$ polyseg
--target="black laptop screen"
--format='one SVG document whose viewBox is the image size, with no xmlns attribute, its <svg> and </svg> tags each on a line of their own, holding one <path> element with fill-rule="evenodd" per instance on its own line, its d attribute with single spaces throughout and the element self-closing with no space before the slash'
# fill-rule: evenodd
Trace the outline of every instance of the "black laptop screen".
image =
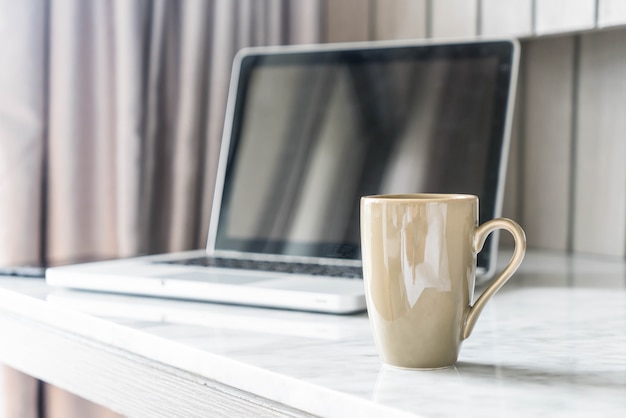
<svg viewBox="0 0 626 418">
<path fill-rule="evenodd" d="M 477 194 L 480 198 L 480 222 L 493 218 L 511 75 L 513 47 L 508 41 L 470 44 L 413 46 L 278 53 L 249 53 L 241 60 L 235 104 L 233 110 L 228 155 L 214 249 L 246 252 L 354 259 L 359 259 L 359 200 L 361 196 L 384 193 L 433 192 Z"/>
</svg>

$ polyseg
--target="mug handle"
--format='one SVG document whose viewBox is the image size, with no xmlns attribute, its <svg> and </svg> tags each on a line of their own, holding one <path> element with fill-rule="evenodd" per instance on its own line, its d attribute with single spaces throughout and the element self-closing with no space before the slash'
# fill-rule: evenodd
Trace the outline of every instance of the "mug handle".
<svg viewBox="0 0 626 418">
<path fill-rule="evenodd" d="M 515 221 L 505 218 L 498 218 L 486 222 L 475 230 L 473 242 L 473 250 L 477 253 L 481 251 L 488 235 L 496 229 L 504 229 L 510 232 L 513 236 L 515 243 L 515 247 L 513 255 L 508 264 L 500 274 L 494 279 L 470 308 L 466 317 L 463 332 L 462 339 L 466 339 L 471 333 L 481 312 L 488 301 L 511 277 L 520 265 L 524 257 L 526 250 L 526 239 L 524 231 Z"/>
</svg>

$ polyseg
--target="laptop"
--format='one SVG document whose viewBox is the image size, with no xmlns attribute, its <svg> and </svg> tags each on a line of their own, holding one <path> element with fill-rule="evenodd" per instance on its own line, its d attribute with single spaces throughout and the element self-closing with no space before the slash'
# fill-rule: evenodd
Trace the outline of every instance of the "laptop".
<svg viewBox="0 0 626 418">
<path fill-rule="evenodd" d="M 468 193 L 480 196 L 480 222 L 500 216 L 518 61 L 519 46 L 513 39 L 448 43 L 405 41 L 250 48 L 240 51 L 234 60 L 206 250 L 201 250 L 50 268 L 45 274 L 48 285 L 96 291 L 175 298 L 340 314 L 362 311 L 366 308 L 361 275 L 359 221 L 359 200 L 362 195 L 417 192 Z M 477 260 L 477 272 L 482 280 L 493 274 L 498 236 L 492 236 Z"/>
</svg>

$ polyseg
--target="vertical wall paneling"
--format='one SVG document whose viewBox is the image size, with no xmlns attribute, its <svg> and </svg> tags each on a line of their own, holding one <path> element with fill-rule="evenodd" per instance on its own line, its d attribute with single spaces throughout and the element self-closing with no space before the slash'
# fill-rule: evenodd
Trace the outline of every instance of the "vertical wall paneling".
<svg viewBox="0 0 626 418">
<path fill-rule="evenodd" d="M 498 0 L 482 0 L 481 5 L 481 35 L 492 36 L 528 36 L 532 34 L 533 30 L 532 24 L 533 0 L 510 0 L 506 1 Z"/>
<path fill-rule="evenodd" d="M 598 0 L 598 20 L 597 25 L 600 27 L 604 27 L 618 25 L 626 25 L 626 1 L 622 0 Z"/>
<path fill-rule="evenodd" d="M 478 20 L 478 0 L 431 0 L 432 13 L 431 28 L 433 38 L 457 38 L 472 37 L 477 34 Z"/>
<path fill-rule="evenodd" d="M 524 113 L 524 150 L 522 171 L 524 174 L 522 196 L 522 222 L 527 234 L 529 246 L 533 247 L 564 250 L 568 248 L 568 240 L 570 194 L 572 117 L 574 44 L 574 37 L 537 39 L 525 44 L 526 74 Z"/>
<path fill-rule="evenodd" d="M 370 39 L 370 19 L 369 8 L 370 2 L 361 0 L 327 0 L 326 5 L 326 42 L 333 42 L 364 41 Z"/>
<path fill-rule="evenodd" d="M 399 39 L 422 38 L 427 37 L 427 21 L 428 17 L 427 10 L 427 0 L 371 0 L 372 9 L 373 39 Z"/>
<path fill-rule="evenodd" d="M 508 159 L 506 180 L 503 201 L 502 216 L 519 221 L 521 217 L 520 205 L 521 203 L 520 195 L 521 187 L 521 182 L 523 178 L 521 158 L 523 155 L 523 150 L 521 142 L 523 135 L 523 121 L 524 119 L 523 108 L 525 97 L 525 56 L 522 52 L 518 77 L 517 90 L 511 132 L 509 155 Z M 506 246 L 511 246 L 514 242 L 512 236 L 507 233 L 501 233 L 500 238 L 500 243 Z"/>
<path fill-rule="evenodd" d="M 622 256 L 626 254 L 626 36 L 626 29 L 581 35 L 580 74 L 578 92 L 578 111 L 576 153 L 573 250 L 577 251 Z"/>
<path fill-rule="evenodd" d="M 535 10 L 536 34 L 543 34 L 563 32 L 591 29 L 595 27 L 596 11 L 596 0 L 535 0 L 536 4 Z"/>
</svg>

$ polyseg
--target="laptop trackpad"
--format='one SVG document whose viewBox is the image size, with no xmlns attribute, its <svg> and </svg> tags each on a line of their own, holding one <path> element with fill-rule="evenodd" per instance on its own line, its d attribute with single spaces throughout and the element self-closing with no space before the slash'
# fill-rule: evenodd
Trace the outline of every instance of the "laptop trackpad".
<svg viewBox="0 0 626 418">
<path fill-rule="evenodd" d="M 228 284 L 235 285 L 240 285 L 262 281 L 270 279 L 263 277 L 255 277 L 250 275 L 224 274 L 218 274 L 210 272 L 204 272 L 199 271 L 195 272 L 190 272 L 173 274 L 171 273 L 166 275 L 158 276 L 161 279 L 166 279 L 203 282 L 210 283 Z"/>
</svg>

